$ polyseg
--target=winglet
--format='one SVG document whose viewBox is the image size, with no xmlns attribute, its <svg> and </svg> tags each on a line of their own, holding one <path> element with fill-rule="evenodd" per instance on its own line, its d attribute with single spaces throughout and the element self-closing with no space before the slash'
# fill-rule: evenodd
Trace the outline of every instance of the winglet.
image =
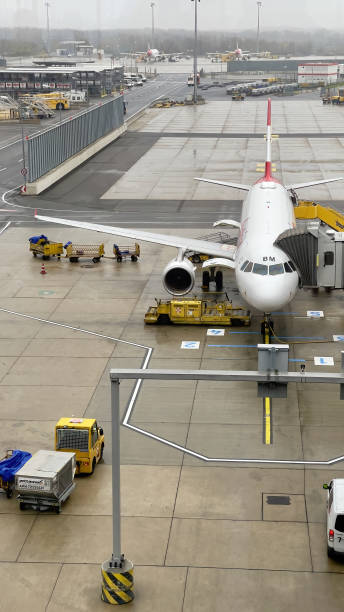
<svg viewBox="0 0 344 612">
<path fill-rule="evenodd" d="M 37 215 L 37 207 L 34 212 L 34 216 L 36 219 Z"/>
</svg>

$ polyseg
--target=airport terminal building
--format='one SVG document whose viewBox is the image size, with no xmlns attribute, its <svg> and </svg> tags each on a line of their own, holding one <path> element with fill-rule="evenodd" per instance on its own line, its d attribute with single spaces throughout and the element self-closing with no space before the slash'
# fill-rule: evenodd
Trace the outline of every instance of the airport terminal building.
<svg viewBox="0 0 344 612">
<path fill-rule="evenodd" d="M 330 58 L 313 58 L 299 57 L 301 58 L 285 59 L 254 59 L 246 61 L 233 61 L 227 62 L 227 73 L 260 74 L 272 74 L 277 75 L 282 73 L 286 74 L 293 75 L 294 80 L 297 80 L 298 70 L 299 65 L 311 62 L 328 62 Z M 344 57 L 332 59 L 331 57 L 331 62 L 339 65 L 344 63 Z"/>
<path fill-rule="evenodd" d="M 69 67 L 41 67 L 37 66 L 19 67 L 10 67 L 0 69 L 0 93 L 7 93 L 16 98 L 21 93 L 45 93 L 64 90 L 78 90 L 87 91 L 89 96 L 99 97 L 103 94 L 109 94 L 120 85 L 124 77 L 124 66 L 107 67 L 92 64 L 92 65 Z"/>
</svg>

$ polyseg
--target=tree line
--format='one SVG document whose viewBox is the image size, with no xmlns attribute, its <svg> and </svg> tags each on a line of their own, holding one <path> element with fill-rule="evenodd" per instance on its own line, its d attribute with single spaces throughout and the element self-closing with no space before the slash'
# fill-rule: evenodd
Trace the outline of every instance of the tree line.
<svg viewBox="0 0 344 612">
<path fill-rule="evenodd" d="M 145 51 L 149 45 L 167 53 L 179 52 L 192 53 L 194 42 L 194 31 L 180 30 L 156 30 L 153 41 L 150 27 L 143 29 L 129 29 L 80 31 L 68 29 L 50 30 L 50 40 L 49 45 L 51 50 L 61 47 L 64 40 L 83 40 L 88 44 L 100 45 L 106 52 L 115 56 L 136 51 Z M 338 31 L 322 30 L 274 30 L 263 32 L 260 38 L 260 50 L 270 50 L 273 54 L 286 55 L 344 55 L 344 47 L 342 35 Z M 44 29 L 30 28 L 0 28 L 0 54 L 7 56 L 23 56 L 38 55 L 46 52 L 47 46 L 46 33 Z M 198 42 L 199 55 L 203 55 L 209 52 L 220 52 L 234 49 L 237 43 L 241 49 L 255 51 L 256 47 L 256 32 L 251 30 L 237 32 L 217 31 L 200 31 Z"/>
</svg>

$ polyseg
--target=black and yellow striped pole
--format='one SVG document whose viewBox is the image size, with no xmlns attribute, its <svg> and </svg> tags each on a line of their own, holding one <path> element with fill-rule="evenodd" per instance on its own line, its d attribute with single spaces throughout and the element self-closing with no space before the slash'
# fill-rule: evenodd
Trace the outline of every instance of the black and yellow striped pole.
<svg viewBox="0 0 344 612">
<path fill-rule="evenodd" d="M 105 602 L 110 604 L 117 605 L 128 603 L 134 599 L 133 586 L 133 563 L 125 558 L 121 551 L 120 488 L 120 422 L 119 399 L 119 379 L 111 379 L 111 402 L 112 424 L 112 481 L 113 523 L 113 552 L 110 560 L 104 562 L 101 567 L 102 583 L 101 599 Z"/>
</svg>

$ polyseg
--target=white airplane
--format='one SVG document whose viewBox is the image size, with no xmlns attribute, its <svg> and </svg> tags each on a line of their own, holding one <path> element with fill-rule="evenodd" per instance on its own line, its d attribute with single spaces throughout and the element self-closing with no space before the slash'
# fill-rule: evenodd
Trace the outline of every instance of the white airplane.
<svg viewBox="0 0 344 612">
<path fill-rule="evenodd" d="M 224 56 L 230 56 L 234 58 L 239 61 L 248 60 L 252 57 L 266 57 L 270 53 L 266 51 L 262 52 L 258 52 L 244 51 L 238 47 L 238 42 L 235 49 L 230 51 L 229 49 L 222 53 L 208 53 L 207 55 L 212 58 L 218 58 Z"/>
<path fill-rule="evenodd" d="M 134 56 L 138 58 L 142 57 L 145 62 L 150 62 L 154 61 L 157 62 L 162 61 L 170 57 L 178 57 L 182 53 L 164 53 L 159 51 L 158 49 L 152 48 L 151 49 L 149 44 L 147 51 L 137 52 L 126 54 L 120 54 L 123 55 Z"/>
<path fill-rule="evenodd" d="M 177 257 L 169 262 L 163 272 L 163 285 L 168 292 L 175 296 L 182 296 L 192 291 L 195 281 L 195 268 L 185 254 L 189 251 L 194 251 L 212 256 L 203 265 L 203 269 L 216 268 L 228 268 L 234 270 L 239 291 L 247 303 L 267 315 L 282 308 L 293 299 L 297 290 L 299 277 L 294 265 L 288 256 L 274 244 L 278 236 L 283 232 L 296 226 L 293 204 L 290 191 L 301 188 L 341 180 L 342 177 L 284 186 L 272 176 L 271 159 L 271 99 L 268 103 L 267 121 L 265 174 L 253 186 L 202 178 L 197 180 L 242 190 L 248 192 L 243 204 L 241 222 L 227 219 L 215 222 L 214 226 L 225 225 L 240 229 L 240 233 L 236 247 L 230 245 L 170 235 L 151 233 L 144 231 L 43 216 L 34 214 L 39 220 L 106 233 L 178 248 Z"/>
</svg>

